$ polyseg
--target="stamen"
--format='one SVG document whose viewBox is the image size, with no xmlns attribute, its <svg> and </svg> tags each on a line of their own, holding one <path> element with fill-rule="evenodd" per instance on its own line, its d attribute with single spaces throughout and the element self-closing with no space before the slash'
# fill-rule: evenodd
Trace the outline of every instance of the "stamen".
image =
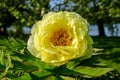
<svg viewBox="0 0 120 80">
<path fill-rule="evenodd" d="M 61 29 L 59 30 L 54 32 L 50 40 L 54 46 L 69 46 L 71 43 L 72 38 L 71 37 L 70 33 L 68 33 L 68 31 Z"/>
</svg>

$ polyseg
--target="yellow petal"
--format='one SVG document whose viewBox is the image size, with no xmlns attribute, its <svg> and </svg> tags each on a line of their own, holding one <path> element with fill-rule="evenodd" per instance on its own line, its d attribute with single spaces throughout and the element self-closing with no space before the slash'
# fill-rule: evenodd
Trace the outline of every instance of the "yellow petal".
<svg viewBox="0 0 120 80">
<path fill-rule="evenodd" d="M 70 60 L 81 57 L 85 59 L 90 57 L 92 53 L 92 46 L 93 42 L 89 35 L 88 34 L 88 27 L 89 25 L 85 19 L 83 18 L 78 14 L 74 12 L 60 11 L 62 12 L 50 12 L 47 14 L 43 16 L 42 20 L 41 20 L 34 24 L 32 29 L 31 31 L 31 35 L 28 41 L 27 47 L 28 45 L 28 50 L 35 56 L 39 58 L 43 61 L 47 63 L 49 63 L 53 65 L 61 65 L 66 63 Z"/>
</svg>

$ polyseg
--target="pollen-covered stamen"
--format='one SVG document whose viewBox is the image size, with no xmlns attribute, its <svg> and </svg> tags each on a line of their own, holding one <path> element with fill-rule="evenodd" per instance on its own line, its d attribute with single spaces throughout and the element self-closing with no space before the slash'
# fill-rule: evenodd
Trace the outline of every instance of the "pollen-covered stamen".
<svg viewBox="0 0 120 80">
<path fill-rule="evenodd" d="M 52 35 L 52 36 L 50 40 L 54 46 L 69 46 L 71 43 L 72 38 L 70 33 L 67 31 L 63 29 L 59 29 L 61 30 L 55 31 Z"/>
</svg>

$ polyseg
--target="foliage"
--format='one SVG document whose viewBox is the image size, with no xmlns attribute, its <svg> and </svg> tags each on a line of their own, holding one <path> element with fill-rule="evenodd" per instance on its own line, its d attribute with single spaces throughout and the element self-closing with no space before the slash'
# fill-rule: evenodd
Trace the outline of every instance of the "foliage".
<svg viewBox="0 0 120 80">
<path fill-rule="evenodd" d="M 119 9 L 120 4 L 120 0 L 69 0 L 72 1 L 77 5 L 73 7 L 74 9 L 72 10 L 79 13 L 86 19 L 87 19 L 90 24 L 97 24 L 99 31 L 99 35 L 101 36 L 105 36 L 105 32 L 103 26 L 104 28 L 104 24 L 108 24 L 111 29 L 111 27 L 112 25 L 118 23 L 120 23 L 120 19 L 119 21 L 120 15 L 120 7 Z"/>
<path fill-rule="evenodd" d="M 96 20 L 101 19 L 105 22 L 103 23 L 110 24 L 110 22 L 114 23 L 118 23 L 119 22 L 118 20 L 120 17 L 120 11 L 119 7 L 120 5 L 120 1 L 118 0 L 85 0 L 87 1 L 79 0 L 80 1 L 76 0 L 70 0 L 76 3 L 77 4 L 75 10 L 82 15 L 87 19 L 88 19 L 90 23 L 94 24 L 94 23 L 96 24 L 97 23 Z"/>
<path fill-rule="evenodd" d="M 102 57 L 99 59 L 99 60 L 104 63 L 107 64 L 108 64 L 109 67 L 113 67 L 115 69 L 119 72 L 120 72 L 120 63 L 119 65 L 120 59 L 120 53 L 119 55 L 120 51 L 120 45 L 118 45 L 119 43 L 120 38 L 118 37 L 108 37 L 110 38 L 102 37 L 96 37 L 94 38 L 95 42 L 94 47 L 104 48 L 103 52 L 105 53 L 98 56 Z"/>
<path fill-rule="evenodd" d="M 76 80 L 82 79 L 86 79 L 86 80 L 90 78 L 94 79 L 102 77 L 101 80 L 107 77 L 106 75 L 111 75 L 115 70 L 115 72 L 117 75 L 116 71 L 120 72 L 119 71 L 118 64 L 114 64 L 116 63 L 112 61 L 113 62 L 105 63 L 109 61 L 106 61 L 105 59 L 107 56 L 105 58 L 101 56 L 105 54 L 94 53 L 94 55 L 90 58 L 86 60 L 81 61 L 80 59 L 71 60 L 71 61 L 64 65 L 60 66 L 53 66 L 43 62 L 39 59 L 35 57 L 30 54 L 26 47 L 26 43 L 23 41 L 19 39 L 16 39 L 12 37 L 10 37 L 6 39 L 0 39 L 0 78 L 4 78 L 10 80 L 10 79 L 15 80 L 21 80 L 25 79 L 30 80 L 35 80 L 39 79 L 46 80 L 65 80 L 70 79 L 68 80 L 73 80 L 78 79 Z M 108 60 L 116 60 L 111 58 Z M 117 76 L 112 75 L 113 78 Z M 116 48 L 115 51 L 117 51 Z M 111 63 L 113 64 L 108 64 Z M 108 66 L 111 65 L 113 66 Z M 105 55 L 107 55 L 106 53 Z"/>
<path fill-rule="evenodd" d="M 7 32 L 6 27 L 14 26 L 16 30 L 15 29 L 13 33 L 17 33 L 14 35 L 20 35 L 19 33 L 23 34 L 22 26 L 23 27 L 31 27 L 36 21 L 41 19 L 42 16 L 46 13 L 50 11 L 50 7 L 49 2 L 50 0 L 17 0 L 1 0 L 0 3 L 0 32 L 1 32 L 3 28 L 5 33 L 6 30 Z M 118 0 L 63 0 L 64 2 L 63 4 L 59 4 L 54 7 L 54 8 L 59 7 L 59 10 L 57 11 L 63 10 L 67 10 L 76 12 L 80 14 L 86 19 L 87 19 L 90 24 L 96 24 L 101 27 L 104 25 L 100 25 L 98 24 L 99 20 L 102 24 L 109 24 L 111 28 L 111 25 L 115 24 L 120 22 L 119 17 L 120 19 L 120 11 L 119 7 L 120 5 L 120 1 Z M 68 8 L 69 5 L 71 5 L 74 4 L 74 6 L 69 9 Z M 100 32 L 102 32 L 105 30 L 101 29 Z M 63 7 L 62 7 L 59 6 L 65 6 Z"/>
<path fill-rule="evenodd" d="M 0 28 L 4 27 L 2 28 L 6 29 L 6 27 L 14 26 L 16 30 L 15 33 L 18 33 L 15 35 L 19 35 L 20 32 L 22 35 L 23 31 L 22 33 L 22 27 L 27 26 L 25 27 L 29 27 L 38 20 L 40 20 L 43 14 L 46 14 L 44 13 L 48 12 L 49 7 L 48 6 L 49 0 L 1 0 L 0 3 Z"/>
</svg>

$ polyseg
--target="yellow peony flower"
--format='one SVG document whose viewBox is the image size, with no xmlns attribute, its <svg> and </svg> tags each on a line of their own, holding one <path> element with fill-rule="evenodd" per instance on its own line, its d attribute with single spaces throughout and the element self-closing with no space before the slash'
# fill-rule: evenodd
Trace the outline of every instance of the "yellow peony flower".
<svg viewBox="0 0 120 80">
<path fill-rule="evenodd" d="M 88 34 L 88 27 L 89 25 L 85 19 L 84 19 L 78 14 L 74 12 L 70 12 L 64 11 L 65 12 L 60 11 L 62 12 L 50 12 L 42 17 L 44 18 L 43 19 L 34 24 L 32 29 L 31 31 L 31 35 L 28 41 L 27 47 L 28 45 L 28 50 L 35 56 L 41 59 L 41 61 L 55 65 L 61 65 L 69 61 L 70 60 L 81 57 L 85 59 L 91 57 L 92 49 L 92 40 Z"/>
</svg>

